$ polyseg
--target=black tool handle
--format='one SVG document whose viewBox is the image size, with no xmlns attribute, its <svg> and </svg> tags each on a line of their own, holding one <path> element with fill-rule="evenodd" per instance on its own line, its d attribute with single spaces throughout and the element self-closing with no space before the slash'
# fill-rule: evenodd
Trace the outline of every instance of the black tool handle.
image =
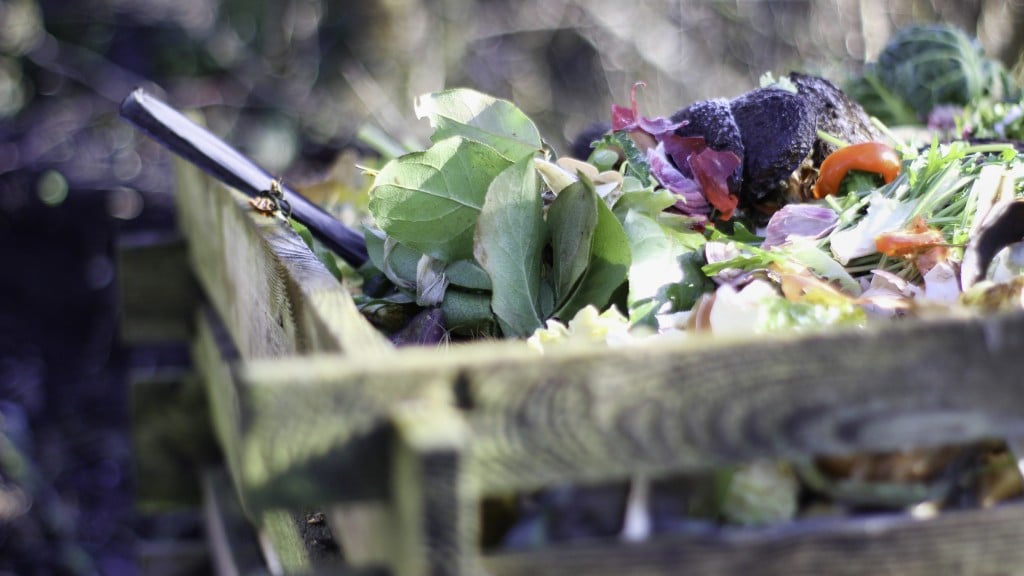
<svg viewBox="0 0 1024 576">
<path fill-rule="evenodd" d="M 121 115 L 164 146 L 224 183 L 253 197 L 269 189 L 273 177 L 227 143 L 165 103 L 147 93 L 141 88 L 137 88 L 122 102 L 120 110 Z M 364 238 L 360 233 L 350 228 L 298 193 L 281 183 L 284 198 L 291 207 L 291 216 L 308 228 L 315 237 L 354 267 L 362 265 L 368 258 Z"/>
</svg>

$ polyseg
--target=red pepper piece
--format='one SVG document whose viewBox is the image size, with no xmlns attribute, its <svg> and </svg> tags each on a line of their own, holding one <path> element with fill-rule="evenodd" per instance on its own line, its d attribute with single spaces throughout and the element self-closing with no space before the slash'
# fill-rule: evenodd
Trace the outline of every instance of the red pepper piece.
<svg viewBox="0 0 1024 576">
<path fill-rule="evenodd" d="M 891 257 L 900 257 L 920 254 L 932 248 L 944 246 L 946 242 L 942 232 L 935 228 L 929 227 L 925 220 L 919 216 L 915 219 L 904 229 L 880 234 L 874 238 L 877 251 Z"/>
</svg>

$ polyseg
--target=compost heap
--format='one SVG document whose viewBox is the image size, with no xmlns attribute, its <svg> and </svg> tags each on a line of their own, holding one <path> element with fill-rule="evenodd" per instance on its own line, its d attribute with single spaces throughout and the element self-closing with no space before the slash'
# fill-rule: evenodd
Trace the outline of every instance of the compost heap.
<svg viewBox="0 0 1024 576">
<path fill-rule="evenodd" d="M 873 115 L 827 79 L 796 73 L 762 79 L 762 86 L 737 97 L 694 102 L 666 118 L 642 114 L 635 85 L 629 106 L 612 106 L 610 125 L 586 136 L 573 157 L 559 157 L 545 144 L 532 121 L 512 103 L 464 88 L 424 95 L 415 102 L 416 116 L 428 119 L 434 130 L 429 147 L 393 158 L 373 174 L 366 238 L 371 264 L 345 278 L 362 289 L 357 301 L 366 316 L 401 346 L 480 337 L 524 338 L 541 353 L 573 343 L 627 345 L 647 338 L 729 334 L 753 335 L 843 327 L 856 328 L 901 318 L 1021 309 L 1024 295 L 1024 168 L 1017 151 L 1024 124 L 1019 91 L 1000 67 L 980 57 L 977 44 L 947 27 L 914 27 L 898 34 L 875 63 L 851 86 Z M 729 497 L 717 501 L 712 517 L 748 524 L 794 517 L 802 484 L 844 506 L 913 506 L 936 493 L 930 479 L 975 465 L 973 503 L 991 503 L 1020 492 L 1020 478 L 1003 443 L 971 448 L 821 460 L 812 464 L 756 463 L 727 471 Z M 896 137 L 876 116 L 931 125 L 924 139 Z M 956 90 L 936 89 L 933 78 L 961 78 Z"/>
</svg>

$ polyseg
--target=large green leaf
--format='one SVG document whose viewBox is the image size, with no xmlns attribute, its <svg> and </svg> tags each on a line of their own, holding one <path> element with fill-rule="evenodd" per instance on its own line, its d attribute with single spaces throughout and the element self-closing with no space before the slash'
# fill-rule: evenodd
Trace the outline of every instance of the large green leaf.
<svg viewBox="0 0 1024 576">
<path fill-rule="evenodd" d="M 470 257 L 473 250 L 473 231 L 491 180 L 512 163 L 491 147 L 459 136 L 438 141 L 426 151 L 407 154 L 388 163 L 381 170 L 370 193 L 369 209 L 381 230 L 400 243 L 437 259 L 449 262 Z"/>
<path fill-rule="evenodd" d="M 548 211 L 548 222 L 553 252 L 553 262 L 552 266 L 553 282 L 556 297 L 560 303 L 564 302 L 570 295 L 589 265 L 593 240 L 598 221 L 598 212 L 597 205 L 600 201 L 593 189 L 586 181 L 580 180 L 564 188 L 552 203 Z"/>
<path fill-rule="evenodd" d="M 491 306 L 505 337 L 526 337 L 543 324 L 540 306 L 541 260 L 547 237 L 538 180 L 531 157 L 525 157 L 498 175 L 490 185 L 476 228 L 475 257 L 491 278 L 492 286 Z"/>
<path fill-rule="evenodd" d="M 432 140 L 437 141 L 455 135 L 478 141 L 493 147 L 510 160 L 516 161 L 526 156 L 531 156 L 540 150 L 542 145 L 538 130 L 531 120 L 511 102 L 496 98 L 467 88 L 458 88 L 422 95 L 415 100 L 414 107 L 417 118 L 428 118 L 435 131 Z"/>
<path fill-rule="evenodd" d="M 631 257 L 629 241 L 621 223 L 605 203 L 598 198 L 592 187 L 588 185 L 589 193 L 593 195 L 597 211 L 597 224 L 594 232 L 590 251 L 591 257 L 587 269 L 569 298 L 561 305 L 554 315 L 565 320 L 574 317 L 579 310 L 589 304 L 599 309 L 604 308 L 613 294 L 626 279 L 631 262 Z"/>
</svg>

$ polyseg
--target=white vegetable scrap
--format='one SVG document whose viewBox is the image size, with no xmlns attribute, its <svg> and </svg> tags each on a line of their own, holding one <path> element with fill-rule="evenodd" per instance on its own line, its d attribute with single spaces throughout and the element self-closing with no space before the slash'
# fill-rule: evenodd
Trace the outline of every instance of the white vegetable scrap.
<svg viewBox="0 0 1024 576">
<path fill-rule="evenodd" d="M 592 182 L 597 193 L 607 204 L 612 205 L 622 194 L 623 175 L 616 171 L 610 170 L 601 172 L 593 165 L 574 158 L 564 157 L 559 159 L 554 163 L 538 158 L 534 158 L 534 165 L 549 188 L 556 194 L 579 179 L 580 174 L 584 176 Z"/>
<path fill-rule="evenodd" d="M 759 324 L 759 312 L 761 308 L 761 304 L 767 300 L 781 298 L 771 283 L 758 279 L 751 282 L 738 291 L 727 284 L 720 286 L 716 291 L 715 299 L 710 314 L 710 321 L 712 334 L 750 334 L 756 332 Z"/>
<path fill-rule="evenodd" d="M 916 202 L 903 202 L 888 198 L 875 191 L 870 198 L 866 215 L 852 228 L 834 232 L 830 237 L 831 250 L 837 261 L 844 265 L 848 264 L 852 259 L 876 253 L 875 238 L 882 233 L 895 231 L 901 229 L 912 214 L 916 206 Z"/>
<path fill-rule="evenodd" d="M 580 310 L 566 325 L 557 320 L 547 320 L 545 328 L 538 328 L 527 342 L 530 347 L 542 353 L 555 347 L 593 343 L 605 343 L 612 345 L 629 343 L 636 339 L 629 332 L 629 321 L 613 307 L 601 313 L 591 304 Z"/>
<path fill-rule="evenodd" d="M 908 311 L 911 306 L 911 301 L 921 294 L 921 288 L 893 273 L 881 269 L 871 270 L 872 274 L 870 283 L 858 299 L 858 303 L 868 315 L 878 317 L 892 317 Z"/>
<path fill-rule="evenodd" d="M 925 298 L 932 301 L 948 304 L 954 304 L 958 302 L 961 292 L 958 274 L 952 263 L 944 260 L 936 265 L 923 276 Z"/>
</svg>

